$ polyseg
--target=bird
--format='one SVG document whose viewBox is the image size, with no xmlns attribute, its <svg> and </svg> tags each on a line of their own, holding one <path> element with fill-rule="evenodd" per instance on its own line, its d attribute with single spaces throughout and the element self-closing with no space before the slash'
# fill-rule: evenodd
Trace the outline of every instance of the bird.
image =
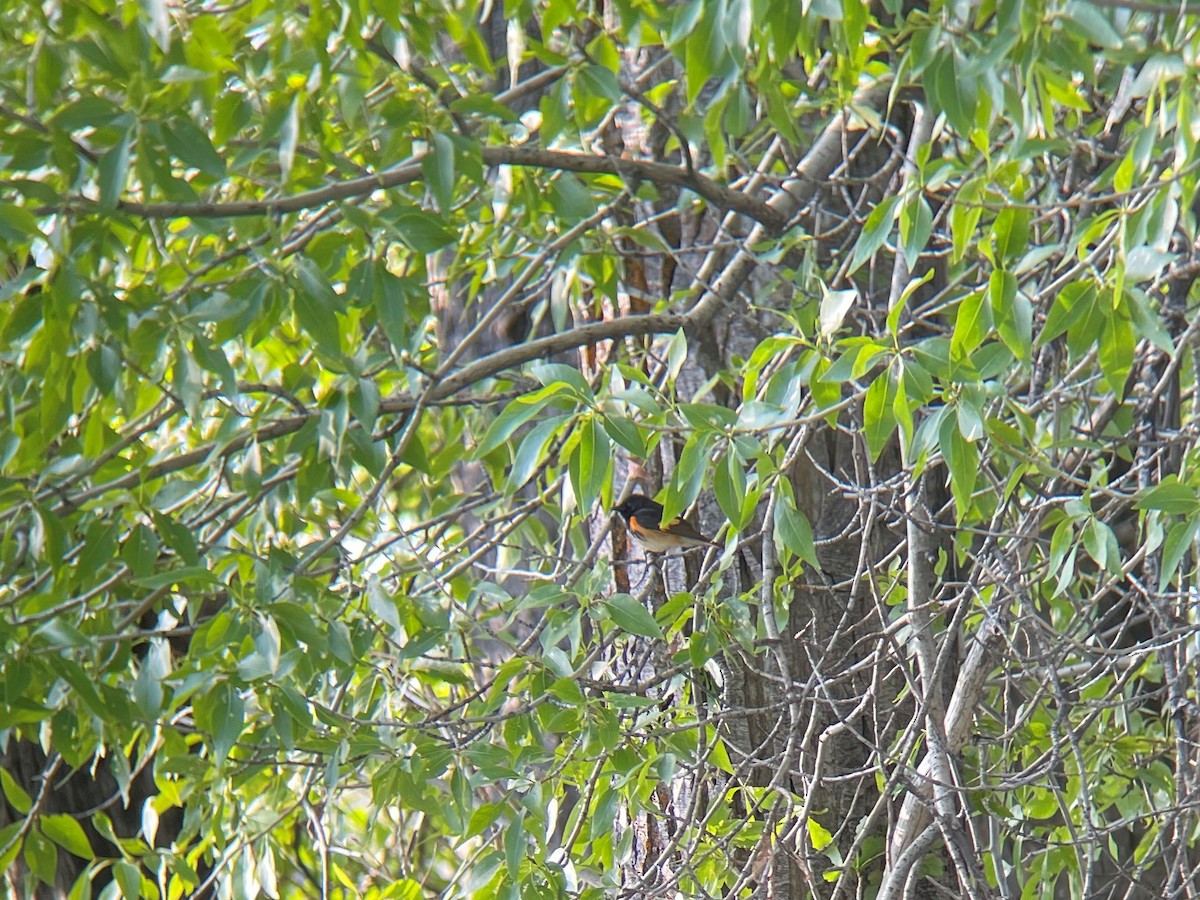
<svg viewBox="0 0 1200 900">
<path fill-rule="evenodd" d="M 717 547 L 721 546 L 703 535 L 681 517 L 676 517 L 664 526 L 662 522 L 663 506 L 657 502 L 642 495 L 634 494 L 613 510 L 622 517 L 630 534 L 648 553 L 664 553 L 673 549 L 696 547 Z"/>
</svg>

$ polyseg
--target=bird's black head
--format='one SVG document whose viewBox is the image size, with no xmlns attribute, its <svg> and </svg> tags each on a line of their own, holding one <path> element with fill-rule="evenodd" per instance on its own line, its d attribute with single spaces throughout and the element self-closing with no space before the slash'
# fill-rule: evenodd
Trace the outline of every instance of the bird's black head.
<svg viewBox="0 0 1200 900">
<path fill-rule="evenodd" d="M 627 521 L 639 513 L 645 511 L 661 511 L 661 505 L 643 495 L 633 494 L 614 510 Z"/>
</svg>

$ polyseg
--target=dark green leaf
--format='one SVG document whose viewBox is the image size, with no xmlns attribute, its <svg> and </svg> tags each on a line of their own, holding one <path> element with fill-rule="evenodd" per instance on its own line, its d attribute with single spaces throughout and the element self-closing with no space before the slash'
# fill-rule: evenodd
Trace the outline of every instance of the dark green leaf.
<svg viewBox="0 0 1200 900">
<path fill-rule="evenodd" d="M 513 464 L 509 472 L 508 485 L 509 490 L 515 490 L 524 485 L 547 460 L 544 455 L 548 444 L 566 421 L 566 417 L 556 416 L 540 422 L 523 438 L 514 457 Z"/>
<path fill-rule="evenodd" d="M 631 594 L 617 593 L 601 601 L 616 626 L 627 632 L 649 638 L 663 638 L 662 630 L 651 614 Z"/>
<path fill-rule="evenodd" d="M 783 481 L 775 494 L 774 519 L 774 534 L 777 545 L 781 545 L 814 568 L 819 568 L 811 526 L 806 516 L 796 507 L 790 484 Z"/>
<path fill-rule="evenodd" d="M 1187 521 L 1175 523 L 1168 532 L 1164 543 L 1159 584 L 1159 590 L 1164 592 L 1168 589 L 1183 558 L 1194 546 L 1198 530 L 1200 530 L 1200 517 L 1192 515 Z"/>
<path fill-rule="evenodd" d="M 51 885 L 55 883 L 58 858 L 57 848 L 35 827 L 26 834 L 23 853 L 24 859 L 30 870 L 45 884 Z"/>
<path fill-rule="evenodd" d="M 869 455 L 873 460 L 877 458 L 895 431 L 897 424 L 894 409 L 896 386 L 889 369 L 879 374 L 868 388 L 865 396 L 863 409 L 864 421 L 864 431 Z"/>
<path fill-rule="evenodd" d="M 457 238 L 456 233 L 446 225 L 444 221 L 430 212 L 409 206 L 393 206 L 381 211 L 380 216 L 382 220 L 390 224 L 401 241 L 418 253 L 431 253 L 453 243 Z"/>
<path fill-rule="evenodd" d="M 440 212 L 446 214 L 452 209 L 454 188 L 456 179 L 454 146 L 449 137 L 441 133 L 434 133 L 428 151 L 422 159 L 422 171 Z"/>
<path fill-rule="evenodd" d="M 647 446 L 640 430 L 636 423 L 624 416 L 606 415 L 603 418 L 604 427 L 611 438 L 639 459 L 645 459 L 647 452 Z"/>
<path fill-rule="evenodd" d="M 689 436 L 672 476 L 663 504 L 664 508 L 663 515 L 667 522 L 679 515 L 695 502 L 706 479 L 710 462 L 709 453 L 713 437 L 708 433 L 696 432 Z"/>
<path fill-rule="evenodd" d="M 744 463 L 731 446 L 727 451 L 724 458 L 713 463 L 714 494 L 722 511 L 736 529 L 743 525 L 742 518 L 743 503 L 747 488 L 747 480 Z"/>
<path fill-rule="evenodd" d="M 29 239 L 42 237 L 36 218 L 26 209 L 7 202 L 0 202 L 0 240 L 12 242 L 21 242 Z"/>
<path fill-rule="evenodd" d="M 379 323 L 395 351 L 402 351 L 408 346 L 410 317 L 409 308 L 412 293 L 410 283 L 390 273 L 381 266 L 379 273 L 379 289 L 374 296 L 375 306 Z"/>
<path fill-rule="evenodd" d="M 294 311 L 300 324 L 316 342 L 319 349 L 334 360 L 340 358 L 342 353 L 341 336 L 335 311 L 342 306 L 342 302 L 323 273 L 311 260 L 301 257 L 294 262 L 297 279 L 296 288 L 293 293 Z"/>
<path fill-rule="evenodd" d="M 101 209 L 109 211 L 115 209 L 125 188 L 129 170 L 131 152 L 133 141 L 133 130 L 128 128 L 115 146 L 111 147 L 101 158 L 98 165 L 99 204 Z"/>
<path fill-rule="evenodd" d="M 553 382 L 541 390 L 515 399 L 509 403 L 497 418 L 492 421 L 475 451 L 478 456 L 487 455 L 507 441 L 519 427 L 537 416 L 565 386 L 562 382 Z"/>
</svg>

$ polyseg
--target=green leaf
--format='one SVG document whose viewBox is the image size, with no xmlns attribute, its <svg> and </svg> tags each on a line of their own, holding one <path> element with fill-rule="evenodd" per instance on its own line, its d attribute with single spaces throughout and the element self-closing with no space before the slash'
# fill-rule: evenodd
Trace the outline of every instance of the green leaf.
<svg viewBox="0 0 1200 900">
<path fill-rule="evenodd" d="M 1200 517 L 1193 515 L 1186 521 L 1177 523 L 1171 527 L 1164 542 L 1159 583 L 1159 592 L 1167 591 L 1183 558 L 1194 546 L 1198 530 L 1200 530 Z"/>
<path fill-rule="evenodd" d="M 128 861 L 120 860 L 113 867 L 114 876 L 125 900 L 138 900 L 141 896 L 141 877 L 139 869 Z"/>
<path fill-rule="evenodd" d="M 413 299 L 413 291 L 411 282 L 393 275 L 381 264 L 378 268 L 378 288 L 374 293 L 374 304 L 379 324 L 395 351 L 403 350 L 408 346 L 410 323 L 409 306 Z"/>
<path fill-rule="evenodd" d="M 133 128 L 126 130 L 117 144 L 104 153 L 98 164 L 99 207 L 103 210 L 110 211 L 115 209 L 124 191 L 128 176 L 133 138 Z"/>
<path fill-rule="evenodd" d="M 713 437 L 710 432 L 694 432 L 689 436 L 674 470 L 663 503 L 664 508 L 663 517 L 667 522 L 678 516 L 695 502 L 706 479 L 710 463 L 709 452 Z"/>
<path fill-rule="evenodd" d="M 30 238 L 38 238 L 42 237 L 36 218 L 27 210 L 22 207 L 6 202 L 0 202 L 0 240 L 18 243 Z"/>
<path fill-rule="evenodd" d="M 920 278 L 910 279 L 901 294 L 888 313 L 886 323 L 888 331 L 894 338 L 898 336 L 899 330 L 899 322 L 908 301 L 916 290 L 933 278 L 936 270 L 930 267 Z"/>
<path fill-rule="evenodd" d="M 295 260 L 295 271 L 298 283 L 293 293 L 293 306 L 296 317 L 302 327 L 316 342 L 318 349 L 331 358 L 338 359 L 342 356 L 341 335 L 335 310 L 342 306 L 342 301 L 333 289 L 329 281 L 316 265 L 308 258 L 301 257 Z"/>
<path fill-rule="evenodd" d="M 742 520 L 744 501 L 747 490 L 747 478 L 744 463 L 731 445 L 723 458 L 713 464 L 714 482 L 714 494 L 722 511 L 735 528 L 740 529 L 743 524 Z"/>
<path fill-rule="evenodd" d="M 984 180 L 978 177 L 967 180 L 958 191 L 954 199 L 950 214 L 952 242 L 951 260 L 952 264 L 961 261 L 968 251 L 976 247 L 976 230 L 983 211 L 982 203 Z"/>
<path fill-rule="evenodd" d="M 630 452 L 636 459 L 644 459 L 647 454 L 647 445 L 640 429 L 636 423 L 624 416 L 606 415 L 603 418 L 604 427 L 610 438 Z"/>
<path fill-rule="evenodd" d="M 959 305 L 955 318 L 954 330 L 951 340 L 951 359 L 967 359 L 974 352 L 988 335 L 992 325 L 990 311 L 987 304 L 987 294 L 981 290 L 976 290 L 963 298 Z"/>
<path fill-rule="evenodd" d="M 1050 545 L 1050 551 L 1048 559 L 1048 571 L 1053 572 L 1058 572 L 1068 552 L 1073 545 L 1075 536 L 1072 519 L 1063 519 L 1056 527 L 1052 535 Z"/>
<path fill-rule="evenodd" d="M 542 384 L 547 387 L 557 384 L 564 384 L 568 386 L 582 399 L 590 403 L 594 401 L 594 395 L 592 389 L 578 369 L 561 363 L 540 362 L 529 365 L 529 373 Z"/>
<path fill-rule="evenodd" d="M 285 114 L 279 122 L 277 157 L 282 183 L 287 183 L 290 178 L 300 134 L 300 118 L 299 113 L 304 95 L 300 92 L 296 92 L 288 106 Z"/>
<path fill-rule="evenodd" d="M 992 235 L 998 261 L 1018 259 L 1028 250 L 1030 235 L 1030 213 L 1027 209 L 1015 207 L 1007 207 L 998 214 L 992 228 Z"/>
<path fill-rule="evenodd" d="M 371 606 L 371 611 L 378 620 L 389 627 L 394 635 L 401 630 L 400 613 L 396 609 L 396 602 L 383 588 L 383 582 L 379 581 L 379 575 L 372 575 L 367 581 L 367 606 Z"/>
<path fill-rule="evenodd" d="M 623 95 L 620 85 L 615 74 L 605 66 L 594 64 L 585 64 L 576 71 L 577 86 L 591 96 L 598 97 L 608 101 L 619 101 Z"/>
<path fill-rule="evenodd" d="M 84 669 L 77 663 L 69 659 L 60 659 L 58 666 L 58 672 L 70 685 L 89 712 L 103 719 L 107 719 L 114 711 L 107 705 L 98 692 L 95 681 L 85 673 Z"/>
<path fill-rule="evenodd" d="M 960 396 L 955 404 L 956 415 L 960 433 L 967 442 L 973 442 L 982 438 L 984 434 L 984 425 L 981 411 L 976 405 L 973 399 L 964 393 Z"/>
<path fill-rule="evenodd" d="M 1141 493 L 1135 503 L 1135 508 L 1139 510 L 1159 510 L 1172 515 L 1192 516 L 1200 510 L 1200 498 L 1192 485 L 1179 482 L 1178 476 L 1172 474 L 1164 477 L 1160 483 Z"/>
<path fill-rule="evenodd" d="M 434 133 L 428 151 L 420 161 L 425 180 L 441 213 L 446 214 L 453 208 L 454 190 L 456 178 L 454 144 L 446 134 Z"/>
<path fill-rule="evenodd" d="M 898 194 L 888 197 L 871 211 L 857 240 L 848 273 L 853 274 L 883 246 L 890 234 L 895 220 L 897 204 L 900 198 Z"/>
<path fill-rule="evenodd" d="M 1125 273 L 1128 281 L 1134 283 L 1156 278 L 1164 274 L 1171 263 L 1177 258 L 1177 254 L 1157 250 L 1152 247 L 1143 245 L 1128 250 L 1125 255 Z"/>
<path fill-rule="evenodd" d="M 391 226 L 399 239 L 417 253 L 432 253 L 455 242 L 458 236 L 444 221 L 434 214 L 414 206 L 402 205 L 395 205 L 380 211 L 380 219 Z"/>
<path fill-rule="evenodd" d="M 1101 370 L 1105 375 L 1110 389 L 1119 397 L 1123 397 L 1126 380 L 1132 367 L 1136 343 L 1130 321 L 1122 315 L 1120 310 L 1106 309 L 1103 327 L 1100 334 L 1099 348 L 1099 361 Z"/>
<path fill-rule="evenodd" d="M 876 460 L 896 429 L 897 422 L 894 410 L 896 386 L 889 368 L 880 373 L 867 389 L 864 401 L 863 413 L 864 417 L 864 431 L 869 455 L 872 460 Z"/>
<path fill-rule="evenodd" d="M 134 528 L 126 540 L 122 549 L 121 557 L 135 577 L 146 577 L 152 572 L 156 564 L 159 548 L 157 537 L 151 528 L 143 523 L 139 523 Z"/>
<path fill-rule="evenodd" d="M 133 685 L 132 698 L 138 709 L 146 720 L 155 721 L 162 712 L 165 697 L 164 682 L 170 671 L 170 651 L 162 639 L 154 638 L 150 643 L 149 650 L 139 666 L 137 676 Z"/>
<path fill-rule="evenodd" d="M 845 317 L 858 298 L 858 292 L 852 289 L 837 291 L 830 291 L 822 285 L 823 291 L 819 314 L 820 332 L 826 338 L 832 337 L 840 328 Z"/>
<path fill-rule="evenodd" d="M 19 839 L 19 833 L 25 826 L 24 819 L 0 828 L 0 850 L 2 854 L 0 858 L 0 871 L 7 872 L 13 862 L 23 849 L 23 840 Z"/>
<path fill-rule="evenodd" d="M 1073 0 L 1066 5 L 1064 12 L 1065 20 L 1072 29 L 1087 41 L 1107 50 L 1117 50 L 1123 46 L 1123 39 L 1102 10 L 1096 5 L 1086 0 Z"/>
<path fill-rule="evenodd" d="M 814 818 L 809 817 L 806 822 L 809 839 L 814 849 L 818 852 L 822 850 L 832 842 L 833 838 L 832 834 L 814 819 Z"/>
<path fill-rule="evenodd" d="M 977 97 L 975 78 L 959 63 L 957 52 L 951 48 L 944 48 L 927 68 L 924 81 L 935 106 L 946 113 L 947 118 L 958 134 L 966 136 L 973 130 Z"/>
<path fill-rule="evenodd" d="M 84 831 L 76 819 L 70 815 L 64 814 L 42 815 L 39 821 L 40 827 L 44 834 L 60 846 L 77 857 L 84 859 L 92 859 L 94 853 Z"/>
<path fill-rule="evenodd" d="M 514 457 L 507 482 L 508 490 L 516 490 L 524 485 L 546 461 L 544 457 L 547 445 L 567 420 L 567 417 L 557 416 L 538 423 L 522 440 Z"/>
<path fill-rule="evenodd" d="M 782 481 L 776 491 L 773 516 L 774 534 L 777 545 L 781 545 L 814 568 L 819 568 L 811 526 L 803 512 L 796 507 L 790 483 Z"/>
<path fill-rule="evenodd" d="M 536 392 L 516 398 L 508 404 L 499 416 L 492 421 L 476 450 L 477 457 L 487 455 L 507 441 L 517 429 L 538 415 L 565 387 L 563 383 L 555 382 Z"/>
<path fill-rule="evenodd" d="M 667 355 L 668 365 L 668 379 L 674 382 L 687 358 L 688 352 L 687 339 L 684 332 L 681 328 L 672 336 L 668 345 Z"/>
<path fill-rule="evenodd" d="M 166 146 L 170 153 L 186 165 L 193 167 L 214 178 L 222 178 L 226 172 L 225 160 L 216 151 L 207 135 L 188 118 L 180 117 L 173 120 L 164 130 Z M 210 77 L 204 72 L 204 77 Z"/>
<path fill-rule="evenodd" d="M 899 225 L 906 262 L 910 270 L 914 269 L 919 257 L 928 244 L 932 229 L 932 212 L 923 195 L 918 194 L 901 208 L 899 219 Z"/>
<path fill-rule="evenodd" d="M 1125 292 L 1132 323 L 1138 336 L 1148 340 L 1164 353 L 1171 354 L 1175 352 L 1174 343 L 1157 312 L 1152 309 L 1150 300 L 1144 292 L 1134 287 L 1127 286 Z"/>
<path fill-rule="evenodd" d="M 35 827 L 26 834 L 23 853 L 24 859 L 29 868 L 42 882 L 52 886 L 55 882 L 58 858 L 57 848 Z"/>
<path fill-rule="evenodd" d="M 32 800 L 28 794 L 15 780 L 12 774 L 6 769 L 0 769 L 0 786 L 7 801 L 18 813 L 23 816 L 28 814 L 32 808 Z"/>
<path fill-rule="evenodd" d="M 663 632 L 653 616 L 631 595 L 624 593 L 617 593 L 601 601 L 603 607 L 607 610 L 616 626 L 627 632 L 649 638 L 664 638 Z"/>
<path fill-rule="evenodd" d="M 946 416 L 942 418 L 939 430 L 939 444 L 946 464 L 951 476 L 951 486 L 956 506 L 956 521 L 960 522 L 970 511 L 973 506 L 973 494 L 978 472 L 978 451 L 975 444 L 966 440 L 960 432 L 957 417 Z"/>
<path fill-rule="evenodd" d="M 1097 292 L 1094 284 L 1089 281 L 1071 283 L 1058 294 L 1047 315 L 1045 323 L 1039 336 L 1039 344 L 1045 344 L 1061 335 L 1090 314 L 1097 300 Z"/>
<path fill-rule="evenodd" d="M 589 416 L 579 427 L 579 439 L 570 460 L 569 472 L 579 506 L 583 509 L 591 509 L 597 501 L 607 479 L 612 460 L 611 450 L 606 433 L 594 416 Z"/>
<path fill-rule="evenodd" d="M 1015 275 L 996 269 L 989 278 L 988 299 L 996 329 L 1001 339 L 1018 359 L 1026 362 L 1031 358 L 1032 344 L 1032 304 L 1018 290 Z"/>
<path fill-rule="evenodd" d="M 198 727 L 211 736 L 213 759 L 222 762 L 226 760 L 242 732 L 245 721 L 245 703 L 235 685 L 225 679 L 197 700 L 194 706 Z"/>
</svg>

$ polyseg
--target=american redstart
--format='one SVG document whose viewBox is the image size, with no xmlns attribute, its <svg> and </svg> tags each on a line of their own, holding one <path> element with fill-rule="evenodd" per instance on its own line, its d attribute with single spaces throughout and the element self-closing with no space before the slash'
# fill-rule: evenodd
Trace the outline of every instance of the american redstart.
<svg viewBox="0 0 1200 900">
<path fill-rule="evenodd" d="M 630 534 L 650 553 L 664 553 L 673 549 L 704 546 L 719 547 L 720 545 L 708 539 L 682 518 L 676 517 L 664 526 L 662 520 L 663 506 L 645 496 L 634 494 L 614 510 L 622 517 Z"/>
</svg>

